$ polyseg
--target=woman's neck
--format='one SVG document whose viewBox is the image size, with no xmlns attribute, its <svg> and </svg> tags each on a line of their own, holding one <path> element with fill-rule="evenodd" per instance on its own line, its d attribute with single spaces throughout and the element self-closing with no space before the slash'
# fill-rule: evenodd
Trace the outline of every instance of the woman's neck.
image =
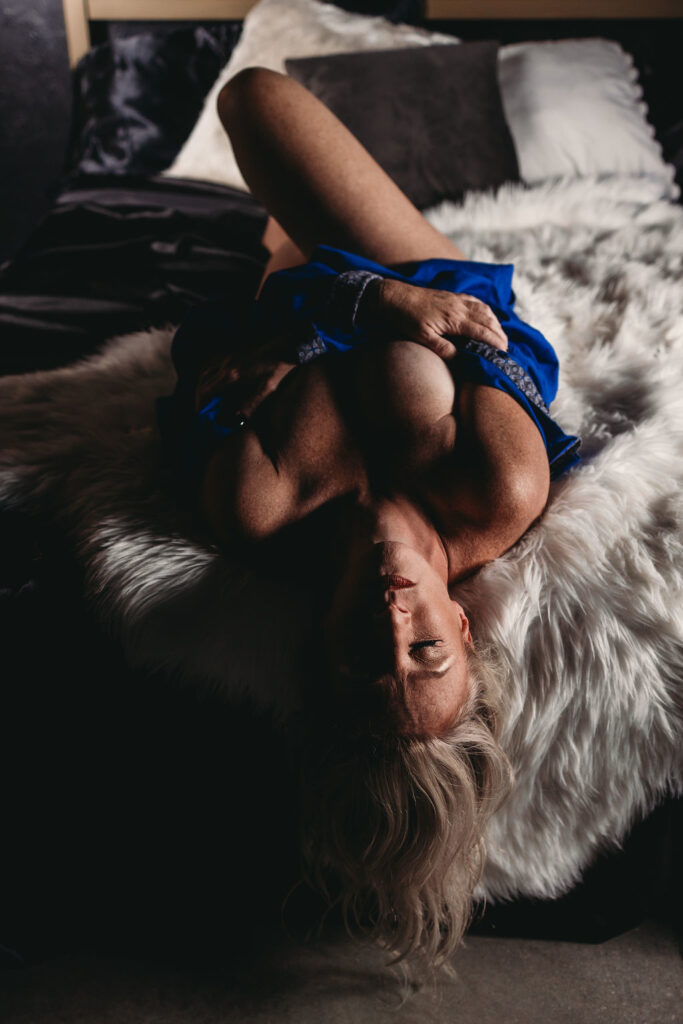
<svg viewBox="0 0 683 1024">
<path fill-rule="evenodd" d="M 345 521 L 340 523 L 339 543 L 335 545 L 338 559 L 362 557 L 373 547 L 395 543 L 404 544 L 422 556 L 443 579 L 447 585 L 449 578 L 449 556 L 441 537 L 432 522 L 421 509 L 403 495 L 389 497 L 363 497 L 356 501 Z"/>
<path fill-rule="evenodd" d="M 326 592 L 332 580 L 336 581 L 352 561 L 361 561 L 373 548 L 394 543 L 407 545 L 424 558 L 447 585 L 468 576 L 474 567 L 465 561 L 459 545 L 450 539 L 446 544 L 429 516 L 405 496 L 377 497 L 352 493 L 341 496 L 258 547 L 259 558 L 252 558 L 266 575 L 274 574 L 278 578 L 284 573 L 306 585 L 311 585 L 322 594 Z"/>
</svg>

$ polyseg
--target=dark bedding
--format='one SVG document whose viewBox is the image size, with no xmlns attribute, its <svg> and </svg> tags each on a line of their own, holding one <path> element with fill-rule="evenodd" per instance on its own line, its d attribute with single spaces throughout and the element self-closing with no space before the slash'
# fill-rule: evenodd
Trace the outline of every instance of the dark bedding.
<svg viewBox="0 0 683 1024">
<path fill-rule="evenodd" d="M 266 210 L 249 195 L 224 186 L 166 179 L 94 175 L 76 179 L 57 198 L 53 208 L 14 260 L 0 267 L 0 374 L 20 373 L 63 365 L 95 351 L 106 339 L 149 326 L 178 322 L 186 309 L 217 291 L 255 292 L 268 255 L 260 240 L 266 221 Z"/>
<path fill-rule="evenodd" d="M 243 710 L 228 708 L 198 692 L 180 690 L 161 673 L 132 673 L 116 643 L 105 637 L 84 602 L 78 563 L 59 527 L 48 518 L 0 502 L 0 636 L 4 679 L 0 692 L 0 771 L 6 783 L 0 863 L 0 965 L 14 966 L 80 946 L 167 949 L 204 957 L 247 942 L 251 919 L 278 918 L 280 903 L 296 872 L 288 777 L 276 736 L 269 737 L 271 756 L 250 767 L 250 784 L 226 789 L 226 781 L 240 773 L 268 727 Z M 0 267 L 0 373 L 16 374 L 62 366 L 94 352 L 110 337 L 179 320 L 187 308 L 217 291 L 255 292 L 268 254 L 259 242 L 267 219 L 264 209 L 247 194 L 209 184 L 98 175 L 73 180 L 14 260 Z M 276 842 L 281 853 L 277 866 L 269 854 Z M 224 934 L 228 919 L 236 930 Z"/>
</svg>

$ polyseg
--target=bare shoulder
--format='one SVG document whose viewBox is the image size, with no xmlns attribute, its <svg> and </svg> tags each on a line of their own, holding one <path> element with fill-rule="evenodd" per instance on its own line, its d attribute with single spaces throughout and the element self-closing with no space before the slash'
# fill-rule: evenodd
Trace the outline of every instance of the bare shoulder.
<svg viewBox="0 0 683 1024">
<path fill-rule="evenodd" d="M 499 556 L 516 542 L 545 509 L 549 490 L 549 467 L 545 445 L 537 426 L 513 397 L 500 390 L 468 381 L 458 385 L 455 412 L 457 426 L 454 446 L 444 457 L 440 482 L 435 495 L 446 540 L 467 534 L 476 549 L 476 561 L 483 562 Z"/>
<path fill-rule="evenodd" d="M 213 535 L 224 548 L 230 548 L 234 545 L 260 541 L 268 537 L 291 518 L 291 511 L 296 501 L 296 490 L 291 476 L 285 473 L 279 474 L 254 431 L 248 430 L 226 439 L 211 457 L 204 475 L 200 496 L 200 502 L 203 516 Z"/>
</svg>

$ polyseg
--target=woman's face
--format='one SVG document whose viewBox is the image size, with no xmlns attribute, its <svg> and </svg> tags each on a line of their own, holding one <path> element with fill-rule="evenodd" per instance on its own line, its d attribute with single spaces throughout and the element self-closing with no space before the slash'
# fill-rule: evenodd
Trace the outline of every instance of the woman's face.
<svg viewBox="0 0 683 1024">
<path fill-rule="evenodd" d="M 447 730 L 467 697 L 466 643 L 471 642 L 468 621 L 461 606 L 450 598 L 445 582 L 422 556 L 402 542 L 380 543 L 350 559 L 335 592 L 323 624 L 324 641 L 331 672 L 334 697 L 348 710 L 384 715 L 403 734 L 436 735 Z"/>
</svg>

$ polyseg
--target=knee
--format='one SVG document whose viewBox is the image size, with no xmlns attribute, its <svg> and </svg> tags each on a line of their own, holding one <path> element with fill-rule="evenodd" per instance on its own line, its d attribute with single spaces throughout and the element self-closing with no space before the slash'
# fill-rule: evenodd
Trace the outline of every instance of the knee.
<svg viewBox="0 0 683 1024">
<path fill-rule="evenodd" d="M 220 90 L 217 101 L 218 114 L 227 131 L 235 124 L 238 118 L 247 115 L 251 118 L 271 100 L 282 79 L 286 81 L 287 76 L 261 66 L 252 66 L 244 69 L 231 78 Z"/>
</svg>

